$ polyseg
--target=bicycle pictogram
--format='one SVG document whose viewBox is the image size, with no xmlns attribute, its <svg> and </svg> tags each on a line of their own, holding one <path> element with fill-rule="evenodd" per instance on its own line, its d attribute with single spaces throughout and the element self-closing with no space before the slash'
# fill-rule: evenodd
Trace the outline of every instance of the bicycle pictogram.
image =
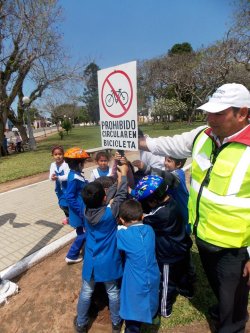
<svg viewBox="0 0 250 333">
<path fill-rule="evenodd" d="M 107 107 L 112 107 L 115 101 L 116 105 L 119 102 L 125 105 L 128 103 L 128 93 L 126 91 L 122 91 L 122 89 L 118 89 L 115 94 L 113 90 L 111 90 L 111 93 L 106 96 L 105 99 L 105 103 Z"/>
</svg>

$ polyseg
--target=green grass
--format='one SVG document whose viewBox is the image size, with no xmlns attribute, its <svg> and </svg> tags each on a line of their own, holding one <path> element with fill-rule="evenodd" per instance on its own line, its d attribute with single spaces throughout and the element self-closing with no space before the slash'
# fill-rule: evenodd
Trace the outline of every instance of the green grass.
<svg viewBox="0 0 250 333">
<path fill-rule="evenodd" d="M 65 149 L 75 146 L 79 146 L 84 149 L 93 148 L 101 146 L 100 126 L 95 126 L 91 127 L 81 127 L 73 128 L 69 135 L 65 134 L 62 141 L 57 133 L 38 143 L 38 147 L 37 151 L 32 151 L 10 155 L 10 156 L 0 158 L 0 184 L 8 181 L 22 178 L 44 172 L 49 170 L 50 164 L 52 162 L 51 151 L 51 147 L 57 144 L 63 145 Z M 184 132 L 196 127 L 201 124 L 194 124 L 190 127 L 183 123 L 170 123 L 170 129 L 166 130 L 162 124 L 148 125 L 140 126 L 144 133 L 148 134 L 153 137 L 157 137 L 163 135 L 172 135 Z"/>
<path fill-rule="evenodd" d="M 57 132 L 44 140 L 39 142 L 37 151 L 30 151 L 22 153 L 14 154 L 1 158 L 0 159 L 0 183 L 33 175 L 49 170 L 50 164 L 52 162 L 51 151 L 51 147 L 57 144 L 63 145 L 65 149 L 75 146 L 79 146 L 85 149 L 97 147 L 101 146 L 100 129 L 97 125 L 96 127 L 81 127 L 75 128 L 67 135 L 65 134 L 63 140 L 61 140 Z"/>
<path fill-rule="evenodd" d="M 171 317 L 167 318 L 162 318 L 160 328 L 167 332 L 167 329 L 190 324 L 193 322 L 199 322 L 207 319 L 208 315 L 207 311 L 210 306 L 216 303 L 216 300 L 209 286 L 201 264 L 197 248 L 194 242 L 192 249 L 192 257 L 195 267 L 197 276 L 196 289 L 195 295 L 193 299 L 189 300 L 179 295 L 173 307 L 173 311 Z M 142 332 L 145 333 L 150 333 L 157 332 L 158 327 L 151 325 L 144 325 Z"/>
</svg>

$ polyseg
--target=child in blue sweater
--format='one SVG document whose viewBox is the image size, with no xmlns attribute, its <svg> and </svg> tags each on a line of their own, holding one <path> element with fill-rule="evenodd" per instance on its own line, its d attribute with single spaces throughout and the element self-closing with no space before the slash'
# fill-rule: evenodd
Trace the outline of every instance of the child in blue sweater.
<svg viewBox="0 0 250 333">
<path fill-rule="evenodd" d="M 68 177 L 68 182 L 66 194 L 66 198 L 69 209 L 69 221 L 70 225 L 76 229 L 77 236 L 70 248 L 66 256 L 65 260 L 68 264 L 81 262 L 83 257 L 79 256 L 85 242 L 85 234 L 83 213 L 84 209 L 84 205 L 81 194 L 82 191 L 87 182 L 86 181 L 82 173 L 83 168 L 85 160 L 89 158 L 89 155 L 85 151 L 78 147 L 74 147 L 67 150 L 64 155 L 65 161 L 68 163 L 70 170 Z"/>
<path fill-rule="evenodd" d="M 159 313 L 164 317 L 170 317 L 173 305 L 178 294 L 182 294 L 182 289 L 186 293 L 191 287 L 190 294 L 193 290 L 193 286 L 190 282 L 188 273 L 190 256 L 190 249 L 192 245 L 192 241 L 187 233 L 179 210 L 175 201 L 167 192 L 168 185 L 166 180 L 156 175 L 150 175 L 144 177 L 140 180 L 135 188 L 131 193 L 135 198 L 141 202 L 143 207 L 149 208 L 149 213 L 143 218 L 143 223 L 151 226 L 155 230 L 156 248 L 156 256 L 161 274 L 160 296 L 159 303 Z"/>
<path fill-rule="evenodd" d="M 118 168 L 118 188 L 111 204 L 107 203 L 105 190 L 102 184 L 97 181 L 91 182 L 84 187 L 82 194 L 84 202 L 86 206 L 84 214 L 85 218 L 86 234 L 86 240 L 84 260 L 82 275 L 83 282 L 79 297 L 77 309 L 77 316 L 74 322 L 76 331 L 83 333 L 87 332 L 88 322 L 88 312 L 90 305 L 96 282 L 103 282 L 107 292 L 109 300 L 109 306 L 112 323 L 112 333 L 120 333 L 121 327 L 121 319 L 119 315 L 120 301 L 120 291 L 118 281 L 122 276 L 123 271 L 122 266 L 122 259 L 116 243 L 117 224 L 116 219 L 118 216 L 120 204 L 127 198 L 127 173 L 128 167 L 124 164 Z"/>
<path fill-rule="evenodd" d="M 140 332 L 141 323 L 152 323 L 158 309 L 159 286 L 160 278 L 160 274 L 155 255 L 155 235 L 153 230 L 150 226 L 142 224 L 143 212 L 141 204 L 135 200 L 131 199 L 124 202 L 120 208 L 119 216 L 123 226 L 118 228 L 117 237 L 117 245 L 119 249 L 125 252 L 125 265 L 121 289 L 121 300 L 120 315 L 125 321 L 125 333 L 135 333 Z"/>
</svg>

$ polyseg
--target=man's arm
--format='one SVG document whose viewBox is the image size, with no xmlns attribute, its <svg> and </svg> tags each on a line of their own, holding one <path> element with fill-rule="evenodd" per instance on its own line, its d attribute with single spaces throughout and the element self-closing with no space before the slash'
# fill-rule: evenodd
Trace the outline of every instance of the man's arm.
<svg viewBox="0 0 250 333">
<path fill-rule="evenodd" d="M 169 136 L 165 137 L 153 138 L 147 137 L 139 138 L 139 149 L 144 150 L 150 150 L 153 154 L 157 155 L 170 156 L 174 158 L 186 158 L 191 156 L 192 150 L 193 142 L 197 134 L 208 126 L 201 126 L 189 132 L 185 132 L 179 135 L 176 135 L 172 137 Z"/>
</svg>

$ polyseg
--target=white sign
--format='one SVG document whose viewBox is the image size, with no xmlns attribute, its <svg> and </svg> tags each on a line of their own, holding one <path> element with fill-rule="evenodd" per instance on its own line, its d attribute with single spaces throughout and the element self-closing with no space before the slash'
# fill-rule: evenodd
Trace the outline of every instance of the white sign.
<svg viewBox="0 0 250 333">
<path fill-rule="evenodd" d="M 138 150 L 137 102 L 137 92 L 136 69 L 136 61 L 110 68 L 109 68 L 98 71 L 98 83 L 99 99 L 100 119 L 100 123 L 102 143 L 102 147 L 120 150 Z"/>
</svg>

